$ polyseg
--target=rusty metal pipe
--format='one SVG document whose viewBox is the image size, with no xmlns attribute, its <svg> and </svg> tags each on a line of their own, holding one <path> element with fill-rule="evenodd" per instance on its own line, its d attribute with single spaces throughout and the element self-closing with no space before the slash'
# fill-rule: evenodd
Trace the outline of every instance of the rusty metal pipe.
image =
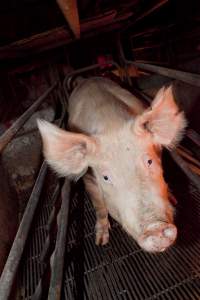
<svg viewBox="0 0 200 300">
<path fill-rule="evenodd" d="M 145 63 L 136 62 L 128 60 L 126 60 L 124 61 L 128 64 L 132 64 L 135 66 L 144 70 L 159 74 L 167 77 L 183 81 L 184 82 L 190 84 L 194 86 L 200 87 L 200 74 L 198 74 L 187 72 L 177 70 L 164 67 Z"/>
<path fill-rule="evenodd" d="M 20 129 L 24 124 L 32 115 L 47 97 L 55 88 L 57 86 L 58 82 L 56 82 L 46 91 L 29 107 L 13 124 L 0 138 L 0 154 L 7 145 L 13 138 Z"/>
</svg>

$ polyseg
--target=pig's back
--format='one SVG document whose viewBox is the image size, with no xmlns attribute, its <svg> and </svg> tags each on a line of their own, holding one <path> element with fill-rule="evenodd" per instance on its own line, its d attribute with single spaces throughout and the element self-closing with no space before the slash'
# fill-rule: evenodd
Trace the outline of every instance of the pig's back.
<svg viewBox="0 0 200 300">
<path fill-rule="evenodd" d="M 116 84 L 111 80 L 99 77 L 95 77 L 90 79 L 83 79 L 71 94 L 69 101 L 69 125 L 73 131 L 74 130 L 92 134 L 104 133 L 108 130 L 114 130 L 121 126 L 136 115 L 142 112 L 144 108 L 136 98 L 130 93 Z"/>
</svg>

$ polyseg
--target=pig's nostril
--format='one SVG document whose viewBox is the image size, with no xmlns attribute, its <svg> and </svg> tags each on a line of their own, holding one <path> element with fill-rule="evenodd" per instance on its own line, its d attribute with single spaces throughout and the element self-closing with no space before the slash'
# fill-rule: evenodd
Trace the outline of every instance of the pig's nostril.
<svg viewBox="0 0 200 300">
<path fill-rule="evenodd" d="M 167 249 L 164 247 L 160 249 L 159 252 L 163 252 Z"/>
<path fill-rule="evenodd" d="M 170 238 L 174 238 L 175 235 L 176 237 L 176 230 L 173 228 L 166 228 L 166 230 L 165 228 L 163 232 L 166 237 Z"/>
<path fill-rule="evenodd" d="M 172 245 L 175 240 L 177 235 L 177 231 L 176 227 L 172 224 L 162 223 L 153 223 L 155 224 L 150 224 L 150 226 L 148 226 L 148 230 L 140 237 L 138 241 L 140 245 L 144 250 L 152 252 L 161 252 L 168 248 L 171 244 Z"/>
</svg>

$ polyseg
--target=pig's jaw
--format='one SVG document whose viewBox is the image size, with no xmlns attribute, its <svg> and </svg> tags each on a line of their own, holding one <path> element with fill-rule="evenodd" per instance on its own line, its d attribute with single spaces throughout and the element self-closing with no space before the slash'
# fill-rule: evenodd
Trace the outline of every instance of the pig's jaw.
<svg viewBox="0 0 200 300">
<path fill-rule="evenodd" d="M 154 222 L 156 223 L 149 224 L 146 229 L 144 233 L 138 238 L 138 243 L 141 247 L 143 249 L 146 251 L 151 252 L 162 252 L 164 251 L 175 242 L 177 235 L 177 230 L 176 226 L 170 223 L 160 222 Z"/>
</svg>

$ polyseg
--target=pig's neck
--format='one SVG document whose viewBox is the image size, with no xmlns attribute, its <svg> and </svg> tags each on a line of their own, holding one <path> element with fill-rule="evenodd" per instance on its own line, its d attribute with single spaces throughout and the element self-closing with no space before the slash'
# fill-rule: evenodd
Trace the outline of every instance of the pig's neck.
<svg viewBox="0 0 200 300">
<path fill-rule="evenodd" d="M 117 130 L 130 120 L 134 119 L 136 115 L 140 114 L 144 108 L 134 96 L 124 89 L 109 80 L 101 78 L 92 78 L 94 79 L 85 80 L 83 84 L 76 89 L 72 94 L 69 103 L 69 125 L 71 129 L 89 134 L 102 134 L 108 130 Z"/>
</svg>

